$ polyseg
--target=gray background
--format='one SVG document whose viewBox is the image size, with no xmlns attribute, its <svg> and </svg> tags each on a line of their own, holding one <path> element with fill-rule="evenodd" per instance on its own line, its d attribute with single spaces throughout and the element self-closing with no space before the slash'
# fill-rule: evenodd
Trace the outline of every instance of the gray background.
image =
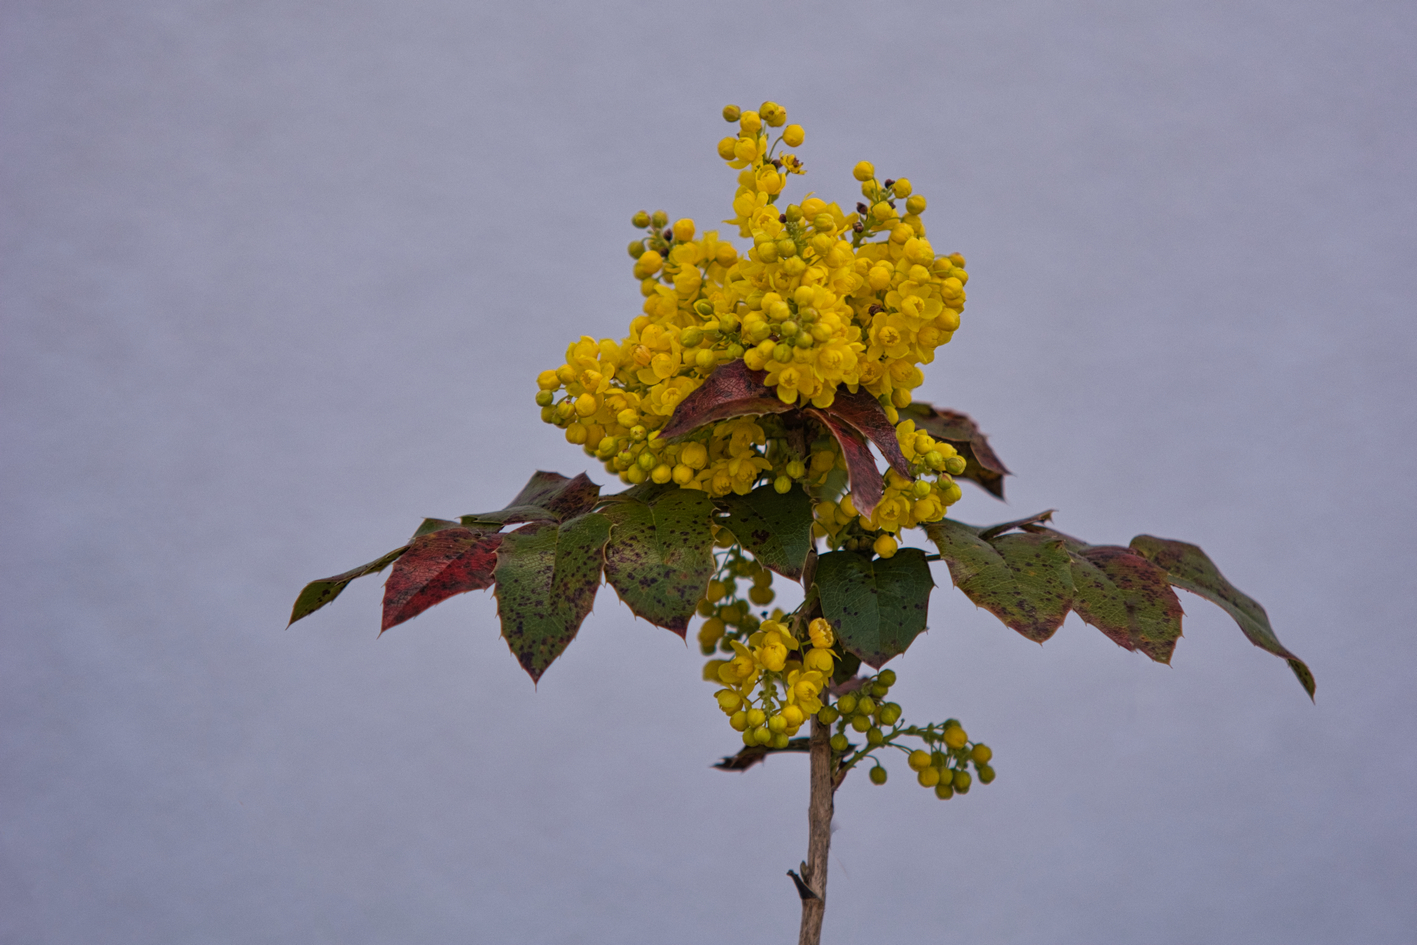
<svg viewBox="0 0 1417 945">
<path fill-rule="evenodd" d="M 988 523 L 1056 506 L 1060 528 L 1102 543 L 1148 532 L 1200 542 L 1239 586 L 1266 603 L 1281 637 L 1316 670 L 1319 703 L 1311 705 L 1282 663 L 1250 646 L 1218 608 L 1186 595 L 1187 632 L 1169 669 L 1120 650 L 1073 618 L 1045 648 L 1024 641 L 939 581 L 929 632 L 899 663 L 899 698 L 914 719 L 956 715 L 997 750 L 998 782 L 945 805 L 911 784 L 902 764 L 884 789 L 853 776 L 838 797 L 827 942 L 1399 942 L 1417 940 L 1417 645 L 1413 636 L 1414 232 L 1417 7 L 1409 3 L 621 4 L 93 2 L 4 3 L 0 137 L 3 196 L 3 654 L 0 658 L 0 939 L 6 942 L 767 942 L 792 940 L 799 910 L 785 873 L 805 852 L 805 759 L 784 757 L 741 776 L 708 770 L 736 742 L 698 676 L 700 659 L 673 634 L 636 622 L 610 593 L 536 690 L 499 640 L 490 594 L 465 595 L 377 639 L 379 583 L 370 579 L 294 630 L 282 625 L 299 586 L 395 547 L 419 519 L 502 504 L 534 468 L 579 472 L 586 458 L 537 421 L 533 380 L 580 333 L 620 337 L 639 303 L 624 250 L 632 211 L 659 207 L 707 225 L 727 214 L 733 176 L 714 156 L 721 104 L 779 100 L 807 130 L 808 187 L 854 201 L 850 165 L 864 157 L 928 195 L 934 245 L 967 254 L 973 276 L 964 327 L 932 367 L 922 397 L 973 413 L 1014 472 L 1007 507 L 970 488 L 958 517 Z"/>
</svg>

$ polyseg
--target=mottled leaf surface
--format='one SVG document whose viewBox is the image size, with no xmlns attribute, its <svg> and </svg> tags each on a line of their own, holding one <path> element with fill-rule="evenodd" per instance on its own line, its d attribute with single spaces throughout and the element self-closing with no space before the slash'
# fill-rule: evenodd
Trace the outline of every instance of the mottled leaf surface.
<svg viewBox="0 0 1417 945">
<path fill-rule="evenodd" d="M 740 358 L 721 365 L 706 380 L 679 403 L 667 423 L 660 431 L 661 438 L 669 440 L 685 435 L 706 424 L 739 416 L 787 412 L 795 406 L 784 403 L 763 383 L 766 373 L 749 369 Z"/>
<path fill-rule="evenodd" d="M 591 610 L 600 581 L 604 548 L 610 532 L 610 519 L 592 512 L 559 524 L 534 522 L 505 535 L 498 551 L 494 579 L 503 636 L 515 657 L 535 682 L 568 645 Z"/>
<path fill-rule="evenodd" d="M 796 485 L 785 494 L 780 494 L 769 484 L 742 496 L 730 494 L 714 500 L 715 506 L 729 514 L 725 524 L 745 549 L 754 555 L 761 564 L 793 580 L 800 579 L 811 547 L 812 503 L 806 492 Z"/>
<path fill-rule="evenodd" d="M 917 549 L 902 549 L 889 559 L 872 559 L 863 554 L 850 551 L 835 551 L 818 558 L 815 583 L 824 617 L 831 622 L 844 648 L 877 670 L 886 662 L 903 652 L 926 627 L 929 595 L 934 585 L 924 553 Z"/>
<path fill-rule="evenodd" d="M 704 492 L 690 489 L 671 489 L 655 496 L 650 502 L 616 495 L 601 511 L 614 524 L 605 552 L 605 577 L 636 616 L 683 635 L 715 569 L 710 521 L 714 505 Z"/>
<path fill-rule="evenodd" d="M 498 534 L 487 534 L 461 527 L 444 528 L 416 537 L 395 564 L 385 585 L 381 632 L 409 619 L 453 595 L 491 587 L 493 571 L 497 563 L 496 552 L 504 537 Z"/>
<path fill-rule="evenodd" d="M 1231 615 L 1251 642 L 1262 649 L 1285 659 L 1307 693 L 1314 699 L 1316 685 L 1313 675 L 1305 663 L 1280 643 L 1271 626 L 1264 608 L 1257 602 L 1234 587 L 1200 548 L 1189 543 L 1141 535 L 1132 540 L 1131 549 L 1163 570 L 1172 584 L 1197 594 L 1219 605 Z"/>
<path fill-rule="evenodd" d="M 964 414 L 937 408 L 927 403 L 917 401 L 900 410 L 901 419 L 913 419 L 919 429 L 923 429 L 936 439 L 949 442 L 967 462 L 964 472 L 955 477 L 972 480 L 999 499 L 1004 498 L 1003 477 L 1010 474 L 989 445 L 986 437 L 971 418 Z"/>
<path fill-rule="evenodd" d="M 353 579 L 380 572 L 394 562 L 408 550 L 409 546 L 405 545 L 369 563 L 335 576 L 310 582 L 303 588 L 294 605 L 290 619 L 290 625 L 305 617 L 334 600 Z"/>
<path fill-rule="evenodd" d="M 1139 650 L 1157 662 L 1168 663 L 1181 633 L 1182 607 L 1167 579 L 1166 572 L 1129 549 L 1117 546 L 1085 546 L 1074 552 L 1072 564 L 1075 592 L 1072 607 L 1083 618 L 1124 648 Z M 1125 631 L 1118 634 L 1114 618 L 1117 603 L 1121 604 L 1126 618 Z M 1104 624 L 1088 618 L 1100 610 L 1108 617 Z M 1079 559 L 1090 566 L 1091 571 L 1080 576 L 1084 570 Z M 1098 587 L 1100 578 L 1106 590 Z"/>
<path fill-rule="evenodd" d="M 925 529 L 947 565 L 954 583 L 974 604 L 985 608 L 1023 636 L 1040 643 L 1050 638 L 1063 623 L 1071 605 L 1073 593 L 1070 558 L 1061 537 L 1026 533 L 1002 535 L 986 542 L 976 529 L 948 518 Z"/>
<path fill-rule="evenodd" d="M 838 441 L 846 464 L 850 489 L 854 505 L 860 513 L 869 517 L 884 494 L 884 480 L 864 439 L 852 426 L 829 414 L 814 408 L 807 411 L 823 423 Z"/>
<path fill-rule="evenodd" d="M 599 487 L 583 473 L 571 478 L 553 472 L 537 471 L 507 507 L 496 511 L 469 514 L 461 517 L 461 523 L 466 526 L 497 525 L 541 521 L 561 522 L 586 512 L 599 500 Z"/>
<path fill-rule="evenodd" d="M 848 424 L 876 446 L 889 464 L 899 473 L 908 479 L 914 478 L 911 466 L 901 451 L 895 428 L 886 415 L 880 403 L 865 390 L 859 389 L 855 394 L 842 387 L 836 392 L 832 405 L 823 411 Z"/>
</svg>

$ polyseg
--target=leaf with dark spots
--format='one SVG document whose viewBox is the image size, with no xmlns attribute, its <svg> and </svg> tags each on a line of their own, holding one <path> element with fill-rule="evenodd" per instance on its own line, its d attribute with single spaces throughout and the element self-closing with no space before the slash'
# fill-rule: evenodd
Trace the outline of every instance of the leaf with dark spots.
<svg viewBox="0 0 1417 945">
<path fill-rule="evenodd" d="M 605 552 L 605 578 L 637 616 L 684 636 L 699 599 L 703 596 L 716 565 L 712 553 L 711 517 L 714 505 L 703 491 L 678 488 L 662 493 L 651 502 L 626 499 L 607 503 L 601 512 L 614 524 Z"/>
<path fill-rule="evenodd" d="M 924 553 L 918 549 L 901 549 L 894 557 L 873 559 L 863 554 L 850 551 L 835 551 L 818 558 L 815 585 L 820 599 L 823 616 L 830 622 L 845 649 L 876 669 L 905 650 L 926 627 L 929 595 L 934 585 Z"/>
<path fill-rule="evenodd" d="M 1168 663 L 1181 632 L 1182 608 L 1163 570 L 1127 548 L 1116 546 L 1086 546 L 1073 554 L 1072 567 L 1075 591 L 1072 606 L 1082 619 L 1096 627 L 1115 642 L 1129 650 L 1139 650 L 1157 662 Z M 1126 622 L 1119 627 L 1116 619 L 1118 602 Z"/>
<path fill-rule="evenodd" d="M 1249 640 L 1258 647 L 1285 659 L 1307 693 L 1314 699 L 1316 685 L 1313 675 L 1305 663 L 1280 643 L 1262 606 L 1233 586 L 1199 547 L 1188 543 L 1140 534 L 1130 542 L 1131 549 L 1156 565 L 1165 572 L 1170 583 L 1199 595 L 1219 605 L 1231 615 Z"/>
<path fill-rule="evenodd" d="M 1043 534 L 1007 534 L 986 542 L 974 528 L 947 518 L 926 528 L 927 535 L 936 544 L 956 586 L 976 605 L 984 607 L 1013 629 L 1039 644 L 1050 638 L 1063 623 L 1074 597 L 1069 555 L 1061 537 Z"/>
<path fill-rule="evenodd" d="M 890 421 L 880 403 L 866 391 L 859 388 L 855 394 L 843 388 L 835 393 L 833 403 L 823 411 L 842 420 L 877 446 L 888 463 L 900 474 L 908 479 L 914 479 L 911 467 L 901 450 L 894 425 Z"/>
<path fill-rule="evenodd" d="M 434 518 L 425 518 L 422 523 L 414 533 L 412 537 L 417 538 L 441 530 L 451 528 L 460 528 L 465 527 L 456 521 Z"/>
<path fill-rule="evenodd" d="M 998 498 L 1004 499 L 1003 477 L 1010 474 L 989 445 L 987 439 L 972 419 L 965 414 L 937 408 L 925 402 L 916 401 L 899 411 L 901 419 L 913 419 L 918 429 L 923 429 L 936 439 L 949 442 L 966 461 L 966 469 L 956 477 L 972 480 Z"/>
<path fill-rule="evenodd" d="M 503 536 L 494 573 L 495 589 L 503 636 L 513 654 L 535 682 L 568 645 L 591 610 L 600 583 L 604 549 L 611 527 L 609 518 L 592 512 L 573 518 L 562 524 L 532 523 Z"/>
<path fill-rule="evenodd" d="M 335 576 L 310 582 L 300 593 L 294 605 L 289 623 L 291 624 L 305 617 L 334 600 L 353 579 L 380 572 L 394 562 L 408 550 L 409 546 L 405 545 L 367 564 Z"/>
<path fill-rule="evenodd" d="M 853 427 L 829 414 L 813 408 L 808 411 L 826 426 L 836 439 L 841 448 L 846 463 L 853 504 L 860 513 L 869 517 L 884 494 L 884 481 L 865 441 Z"/>
<path fill-rule="evenodd" d="M 599 487 L 582 472 L 572 479 L 553 472 L 537 471 L 507 507 L 496 511 L 461 515 L 461 525 L 472 527 L 542 521 L 562 522 L 588 511 L 599 500 Z"/>
<path fill-rule="evenodd" d="M 441 529 L 415 538 L 404 555 L 396 562 L 385 586 L 381 632 L 410 619 L 430 607 L 454 595 L 491 586 L 493 570 L 496 564 L 496 551 L 504 536 L 496 534 L 488 535 L 461 527 Z"/>
<path fill-rule="evenodd" d="M 738 416 L 782 413 L 793 409 L 794 405 L 785 403 L 764 383 L 765 372 L 750 370 L 740 358 L 722 365 L 706 378 L 703 383 L 681 401 L 660 433 L 661 439 L 670 440 L 686 435 L 706 424 Z"/>
<path fill-rule="evenodd" d="M 812 503 L 806 492 L 796 485 L 786 493 L 780 494 L 770 485 L 765 485 L 743 496 L 731 494 L 715 499 L 715 505 L 729 514 L 725 524 L 741 545 L 763 565 L 793 580 L 800 579 L 811 547 Z"/>
</svg>

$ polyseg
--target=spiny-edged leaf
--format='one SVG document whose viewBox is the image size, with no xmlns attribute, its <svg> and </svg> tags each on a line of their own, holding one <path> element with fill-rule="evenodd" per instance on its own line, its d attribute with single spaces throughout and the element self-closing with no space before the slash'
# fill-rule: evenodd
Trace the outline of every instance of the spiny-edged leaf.
<svg viewBox="0 0 1417 945">
<path fill-rule="evenodd" d="M 405 545 L 369 563 L 332 577 L 310 582 L 300 593 L 294 605 L 290 619 L 290 625 L 305 617 L 334 600 L 352 580 L 363 576 L 380 572 L 394 562 L 408 550 L 409 546 Z"/>
<path fill-rule="evenodd" d="M 1231 615 L 1251 642 L 1262 649 L 1285 659 L 1307 693 L 1313 700 L 1316 687 L 1314 677 L 1305 663 L 1280 643 L 1271 626 L 1264 608 L 1257 602 L 1234 587 L 1199 547 L 1184 542 L 1141 535 L 1130 541 L 1131 549 L 1164 570 L 1170 583 L 1199 595 L 1219 605 Z"/>
<path fill-rule="evenodd" d="M 808 411 L 825 425 L 839 443 L 846 464 L 853 504 L 860 513 L 869 517 L 883 496 L 884 490 L 884 481 L 865 441 L 855 428 L 828 413 L 813 408 Z"/>
<path fill-rule="evenodd" d="M 547 521 L 562 522 L 588 511 L 599 499 L 599 487 L 582 472 L 572 479 L 553 472 L 537 471 L 507 507 L 500 510 L 461 516 L 461 523 L 466 526 L 500 525 L 524 522 Z"/>
<path fill-rule="evenodd" d="M 1146 559 L 1121 546 L 1083 546 L 1073 550 L 1072 574 L 1075 591 L 1071 606 L 1084 621 L 1096 627 L 1120 646 L 1130 650 L 1139 650 L 1157 662 L 1168 663 L 1181 632 L 1182 607 L 1167 579 L 1166 573 Z"/>
<path fill-rule="evenodd" d="M 648 502 L 616 495 L 601 511 L 614 524 L 605 552 L 605 578 L 636 615 L 683 636 L 714 571 L 710 520 L 714 505 L 703 491 L 677 488 L 661 493 Z"/>
<path fill-rule="evenodd" d="M 428 608 L 454 595 L 491 586 L 493 571 L 497 563 L 496 552 L 504 537 L 459 527 L 441 529 L 416 537 L 395 564 L 385 586 L 381 632 L 410 619 Z"/>
<path fill-rule="evenodd" d="M 795 405 L 784 403 L 764 382 L 765 372 L 750 370 L 740 358 L 721 365 L 704 382 L 681 401 L 660 433 L 661 438 L 668 440 L 685 435 L 705 424 L 739 416 L 787 412 Z"/>
<path fill-rule="evenodd" d="M 903 476 L 909 479 L 913 478 L 911 467 L 901 450 L 894 425 L 890 422 L 879 402 L 866 391 L 861 389 L 853 394 L 844 388 L 836 391 L 832 405 L 823 411 L 847 423 L 877 446 L 885 460 Z"/>
<path fill-rule="evenodd" d="M 561 524 L 531 523 L 505 535 L 497 554 L 494 595 L 497 599 L 503 637 L 534 683 L 565 649 L 591 609 L 600 582 L 604 547 L 612 527 L 609 518 L 590 512 Z"/>
<path fill-rule="evenodd" d="M 1061 626 L 1070 608 L 1073 594 L 1070 560 L 1062 539 L 1053 535 L 1006 534 L 985 542 L 977 529 L 947 518 L 926 528 L 928 537 L 936 544 L 956 586 L 976 605 L 984 607 L 1013 629 L 1035 642 L 1043 643 Z"/>
<path fill-rule="evenodd" d="M 815 585 L 820 597 L 823 615 L 833 626 L 845 649 L 876 669 L 895 656 L 905 651 L 918 634 L 925 630 L 929 596 L 934 585 L 924 553 L 918 549 L 902 549 L 889 559 L 872 559 L 863 554 L 850 551 L 837 551 L 820 556 L 817 565 Z"/>
<path fill-rule="evenodd" d="M 925 402 L 917 401 L 900 410 L 901 419 L 914 419 L 918 428 L 923 429 L 936 439 L 949 442 L 966 461 L 965 471 L 954 478 L 971 479 L 997 498 L 1004 499 L 1003 477 L 1010 474 L 989 445 L 987 439 L 972 419 L 965 414 L 937 408 Z"/>
<path fill-rule="evenodd" d="M 717 506 L 729 514 L 725 524 L 745 550 L 749 551 L 763 565 L 793 580 L 800 579 L 811 545 L 812 503 L 805 491 L 796 486 L 781 495 L 769 484 L 742 496 L 730 494 L 713 500 Z"/>
<path fill-rule="evenodd" d="M 451 528 L 464 528 L 462 524 L 456 521 L 434 518 L 425 518 L 412 537 L 416 539 L 421 536 L 433 533 L 440 530 Z"/>
</svg>

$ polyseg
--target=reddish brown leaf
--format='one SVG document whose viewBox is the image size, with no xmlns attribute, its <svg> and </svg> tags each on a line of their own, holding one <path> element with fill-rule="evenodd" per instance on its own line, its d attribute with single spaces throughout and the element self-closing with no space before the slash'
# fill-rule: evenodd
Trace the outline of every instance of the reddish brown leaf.
<svg viewBox="0 0 1417 945">
<path fill-rule="evenodd" d="M 836 391 L 832 405 L 825 412 L 843 420 L 876 445 L 886 460 L 898 473 L 909 479 L 914 479 L 910 464 L 901 451 L 894 426 L 889 420 L 883 408 L 867 391 L 859 389 L 854 394 L 843 388 Z"/>
<path fill-rule="evenodd" d="M 398 559 L 385 585 L 382 631 L 405 621 L 447 598 L 460 593 L 490 587 L 497 559 L 496 552 L 503 539 L 501 534 L 488 534 L 461 527 L 443 529 L 415 538 L 404 555 Z"/>
<path fill-rule="evenodd" d="M 915 420 L 918 428 L 923 429 L 936 439 L 949 442 L 966 461 L 966 470 L 955 478 L 971 479 L 1001 500 L 1004 496 L 1003 477 L 1011 474 L 989 446 L 987 439 L 972 419 L 965 414 L 937 408 L 925 402 L 917 401 L 900 410 L 901 417 Z"/>
<path fill-rule="evenodd" d="M 1117 644 L 1129 650 L 1138 649 L 1157 662 L 1169 663 L 1181 630 L 1182 607 L 1163 570 L 1129 549 L 1117 546 L 1084 546 L 1075 552 L 1100 571 L 1115 589 L 1114 595 L 1124 603 L 1130 621 L 1125 630 L 1116 626 L 1114 621 L 1090 619 L 1097 614 L 1086 612 L 1089 598 L 1082 594 L 1075 595 L 1072 606 L 1084 620 L 1094 625 Z M 1075 587 L 1079 569 L 1074 568 Z"/>
<path fill-rule="evenodd" d="M 544 521 L 562 522 L 588 511 L 599 498 L 599 487 L 582 472 L 572 479 L 553 472 L 537 471 L 507 507 L 496 511 L 461 515 L 461 524 L 475 528 L 480 525 L 502 525 L 525 522 Z"/>
<path fill-rule="evenodd" d="M 864 439 L 855 428 L 837 417 L 811 407 L 807 412 L 812 415 L 827 427 L 837 440 L 845 458 L 853 503 L 860 513 L 869 517 L 883 496 L 884 480 Z"/>
<path fill-rule="evenodd" d="M 749 370 L 740 358 L 721 366 L 706 378 L 703 384 L 692 392 L 678 405 L 660 434 L 663 439 L 672 439 L 685 435 L 706 424 L 738 416 L 788 412 L 795 405 L 783 403 L 763 382 L 766 372 Z"/>
</svg>

